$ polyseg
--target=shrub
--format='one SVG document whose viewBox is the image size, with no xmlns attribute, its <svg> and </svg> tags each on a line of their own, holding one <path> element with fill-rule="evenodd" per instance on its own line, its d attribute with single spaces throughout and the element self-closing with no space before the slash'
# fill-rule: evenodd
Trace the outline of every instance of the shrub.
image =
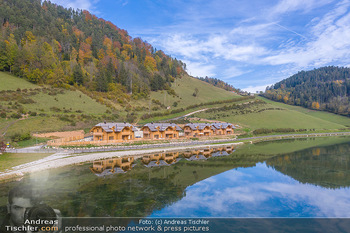
<svg viewBox="0 0 350 233">
<path fill-rule="evenodd" d="M 60 108 L 53 106 L 55 107 L 51 107 L 50 110 L 55 112 L 59 112 L 62 110 Z"/>
<path fill-rule="evenodd" d="M 12 115 L 11 113 L 11 118 L 13 118 L 17 119 L 21 118 L 21 114 L 17 113 L 13 113 Z"/>
<path fill-rule="evenodd" d="M 17 132 L 10 136 L 11 141 L 13 142 L 17 142 L 31 139 L 31 136 L 29 132 L 23 133 L 21 134 Z"/>
</svg>

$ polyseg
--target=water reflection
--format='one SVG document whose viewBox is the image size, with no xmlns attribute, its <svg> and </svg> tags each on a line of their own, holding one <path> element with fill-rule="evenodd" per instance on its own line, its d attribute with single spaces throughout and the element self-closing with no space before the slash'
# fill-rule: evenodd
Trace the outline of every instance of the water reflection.
<svg viewBox="0 0 350 233">
<path fill-rule="evenodd" d="M 93 162 L 92 167 L 90 167 L 90 169 L 95 175 L 99 176 L 103 176 L 120 173 L 124 173 L 130 170 L 131 170 L 134 165 L 134 158 L 132 157 L 124 157 L 120 158 L 117 158 L 109 159 L 98 161 Z"/>
<path fill-rule="evenodd" d="M 350 187 L 350 144 L 346 143 L 344 144 L 331 145 L 326 147 L 316 147 L 292 153 L 281 155 L 267 160 L 267 165 L 303 183 L 308 183 L 330 188 Z"/>
<path fill-rule="evenodd" d="M 199 182 L 187 188 L 185 197 L 179 201 L 161 210 L 154 211 L 150 216 L 155 217 L 256 217 L 350 217 L 350 142 L 340 144 L 311 148 L 295 152 L 273 156 L 262 163 L 257 163 L 256 167 L 244 168 L 239 168 L 222 173 Z"/>
<path fill-rule="evenodd" d="M 201 149 L 187 151 L 181 152 L 171 152 L 163 153 L 149 154 L 142 156 L 141 161 L 144 166 L 150 168 L 154 167 L 169 166 L 177 163 L 183 158 L 189 161 L 200 160 L 205 160 L 214 157 L 227 156 L 235 151 L 234 146 L 223 146 L 221 147 L 209 147 Z M 129 171 L 136 165 L 133 157 L 122 157 L 118 158 L 114 158 L 103 160 L 93 162 L 93 163 L 90 169 L 95 175 L 103 177 L 109 175 L 121 173 L 125 173 Z"/>
<path fill-rule="evenodd" d="M 145 167 L 157 167 L 166 165 L 170 166 L 169 165 L 177 163 L 182 158 L 178 158 L 179 156 L 179 152 L 175 152 L 171 153 L 162 153 L 147 155 L 143 156 L 141 160 Z"/>
<path fill-rule="evenodd" d="M 350 188 L 343 188 L 335 190 L 331 189 L 325 189 L 321 187 L 308 184 L 302 184 L 290 177 L 276 171 L 268 166 L 264 163 L 259 163 L 256 167 L 250 168 L 239 168 L 236 170 L 231 170 L 199 182 L 191 186 L 186 189 L 186 196 L 177 202 L 162 209 L 154 211 L 150 216 L 155 217 L 263 217 L 350 217 Z"/>
<path fill-rule="evenodd" d="M 214 157 L 226 156 L 234 152 L 234 147 L 232 146 L 223 146 L 225 147 L 214 148 L 210 148 L 210 147 L 202 149 L 195 150 L 184 152 L 183 155 L 184 158 L 189 161 L 200 160 L 205 160 L 209 158 Z"/>
</svg>

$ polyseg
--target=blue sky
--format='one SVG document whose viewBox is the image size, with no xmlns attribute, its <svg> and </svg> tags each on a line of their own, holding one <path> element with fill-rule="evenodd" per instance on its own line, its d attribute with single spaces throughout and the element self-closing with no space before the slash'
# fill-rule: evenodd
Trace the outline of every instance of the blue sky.
<svg viewBox="0 0 350 233">
<path fill-rule="evenodd" d="M 187 63 L 188 73 L 194 76 L 206 76 L 218 78 L 227 82 L 238 88 L 250 91 L 264 90 L 266 86 L 286 78 L 301 70 L 309 70 L 327 65 L 350 66 L 350 0 L 341 1 L 327 0 L 232 0 L 196 0 L 192 1 L 184 0 L 51 0 L 53 2 L 64 6 L 88 10 L 97 16 L 110 21 L 119 27 L 127 30 L 132 37 L 140 37 L 166 53 Z"/>
</svg>

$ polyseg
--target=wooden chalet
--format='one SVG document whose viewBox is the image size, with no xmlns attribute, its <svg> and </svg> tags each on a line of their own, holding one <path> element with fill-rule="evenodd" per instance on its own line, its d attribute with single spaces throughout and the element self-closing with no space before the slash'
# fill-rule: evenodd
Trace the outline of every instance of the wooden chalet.
<svg viewBox="0 0 350 233">
<path fill-rule="evenodd" d="M 143 131 L 143 138 L 146 139 L 178 139 L 179 137 L 179 131 L 183 130 L 176 124 L 174 123 L 149 123 L 145 125 L 140 129 Z"/>
<path fill-rule="evenodd" d="M 109 123 L 103 122 L 105 123 L 100 123 L 94 126 L 90 131 L 93 135 L 93 141 L 103 141 L 122 140 L 132 140 L 135 138 L 134 135 L 134 131 L 136 131 L 135 127 L 128 123 Z"/>
<path fill-rule="evenodd" d="M 215 135 L 230 135 L 234 133 L 234 131 L 235 127 L 230 123 L 212 123 L 211 125 Z"/>
<path fill-rule="evenodd" d="M 206 136 L 210 136 L 214 135 L 214 131 L 212 128 L 211 124 L 207 123 L 189 123 L 184 126 L 184 133 L 185 137 L 195 137 Z"/>
</svg>

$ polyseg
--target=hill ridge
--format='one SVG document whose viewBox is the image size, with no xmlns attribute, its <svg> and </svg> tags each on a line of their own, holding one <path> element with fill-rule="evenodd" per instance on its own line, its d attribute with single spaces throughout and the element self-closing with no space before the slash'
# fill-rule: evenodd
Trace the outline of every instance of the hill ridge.
<svg viewBox="0 0 350 233">
<path fill-rule="evenodd" d="M 267 88 L 263 96 L 272 100 L 286 103 L 292 105 L 302 106 L 311 109 L 327 111 L 343 115 L 350 116 L 350 105 L 349 101 L 350 91 L 350 68 L 332 66 L 328 66 L 308 71 L 302 71 Z"/>
</svg>

